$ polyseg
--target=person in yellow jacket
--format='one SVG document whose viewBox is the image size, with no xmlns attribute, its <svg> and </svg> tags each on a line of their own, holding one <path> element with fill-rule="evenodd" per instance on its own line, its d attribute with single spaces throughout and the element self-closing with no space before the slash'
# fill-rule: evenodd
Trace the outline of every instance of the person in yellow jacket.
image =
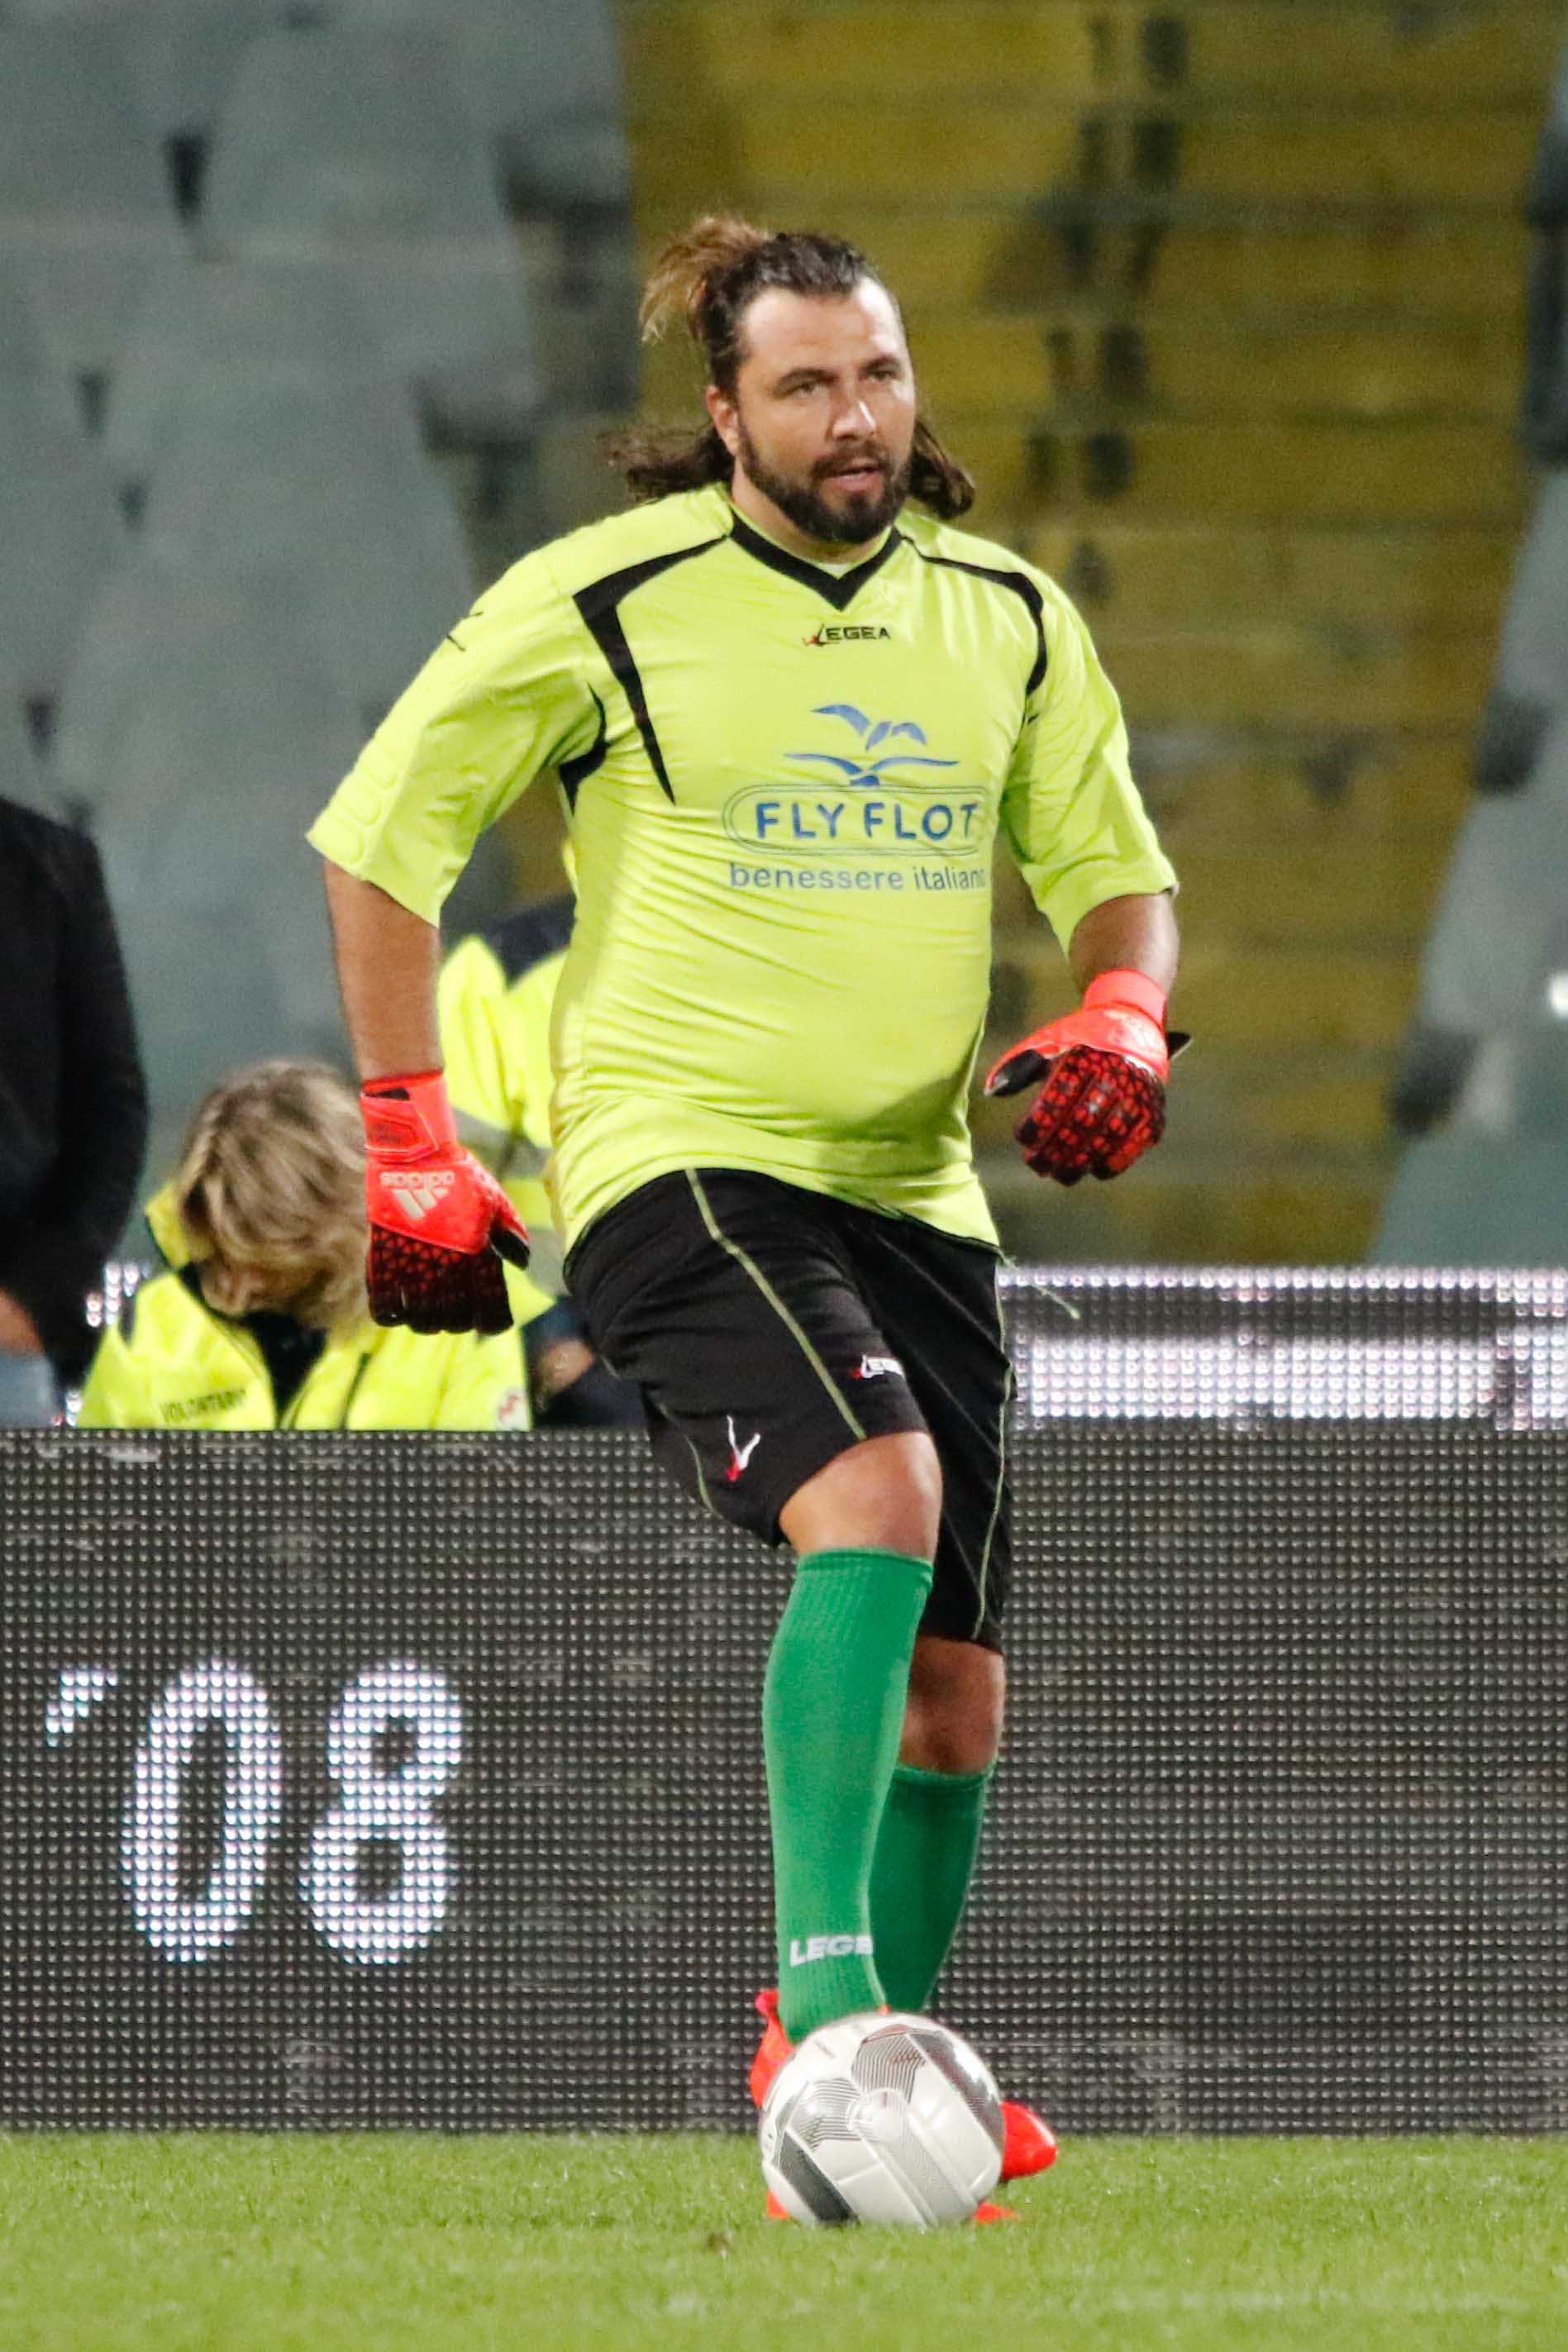
<svg viewBox="0 0 1568 2352">
<path fill-rule="evenodd" d="M 574 903 L 570 891 L 519 908 L 485 931 L 461 939 L 441 966 L 437 997 L 440 1038 L 449 1094 L 462 1140 L 501 1182 L 530 1234 L 531 1252 L 528 1269 L 505 1268 L 511 1309 L 522 1331 L 535 1424 L 541 1427 L 641 1426 L 644 1416 L 637 1390 L 612 1375 L 593 1352 L 579 1312 L 564 1293 L 560 1249 L 547 1179 L 551 1086 L 550 1029 L 556 992 L 572 929 Z"/>
<path fill-rule="evenodd" d="M 189 1129 L 177 1175 L 150 1203 L 147 1220 L 169 1268 L 138 1288 L 119 1325 L 105 1333 L 89 1373 L 78 1425 L 84 1428 L 514 1430 L 529 1426 L 528 1393 L 518 1333 L 426 1336 L 370 1321 L 364 1294 L 363 1150 L 355 1096 L 327 1065 L 275 1059 L 235 1072 L 204 1098 Z"/>
</svg>

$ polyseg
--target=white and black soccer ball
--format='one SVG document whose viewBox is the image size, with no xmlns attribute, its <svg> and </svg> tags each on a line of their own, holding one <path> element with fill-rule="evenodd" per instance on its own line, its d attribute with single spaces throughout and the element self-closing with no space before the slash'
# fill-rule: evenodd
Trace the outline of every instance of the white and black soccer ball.
<svg viewBox="0 0 1568 2352">
<path fill-rule="evenodd" d="M 758 2119 L 759 2146 L 766 2183 L 793 2219 L 809 2225 L 873 2222 L 925 2229 L 967 2221 L 998 2180 L 1005 2127 L 998 2088 L 983 2062 L 959 2036 L 929 2017 L 878 2011 L 837 2020 L 805 2038 L 774 2078 Z"/>
</svg>

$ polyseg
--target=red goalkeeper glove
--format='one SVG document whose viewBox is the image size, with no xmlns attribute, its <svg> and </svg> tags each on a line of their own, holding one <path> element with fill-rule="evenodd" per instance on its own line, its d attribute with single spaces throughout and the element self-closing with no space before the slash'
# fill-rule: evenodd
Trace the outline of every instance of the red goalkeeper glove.
<svg viewBox="0 0 1568 2352">
<path fill-rule="evenodd" d="M 1172 1055 L 1189 1041 L 1184 1034 L 1167 1035 L 1164 1027 L 1166 996 L 1145 974 L 1124 970 L 1102 973 L 1090 982 L 1079 1010 L 1036 1031 L 997 1062 L 985 1081 L 987 1096 L 1007 1095 L 1040 1082 L 1040 1092 L 1014 1131 L 1027 1163 L 1036 1172 L 1071 1186 L 1088 1173 L 1103 1180 L 1119 1173 L 1160 1140 L 1165 1126 L 1165 1084 Z"/>
<path fill-rule="evenodd" d="M 371 1317 L 380 1325 L 407 1324 L 418 1332 L 507 1330 L 512 1322 L 500 1256 L 521 1267 L 528 1262 L 528 1235 L 498 1182 L 460 1144 L 441 1070 L 370 1080 L 360 1092 L 367 1150 L 366 1189 L 369 1236 L 367 1288 Z"/>
</svg>

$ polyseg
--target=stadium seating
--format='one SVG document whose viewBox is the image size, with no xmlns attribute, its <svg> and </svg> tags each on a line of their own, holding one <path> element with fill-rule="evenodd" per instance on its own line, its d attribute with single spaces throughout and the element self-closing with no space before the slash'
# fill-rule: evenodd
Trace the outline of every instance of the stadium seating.
<svg viewBox="0 0 1568 2352">
<path fill-rule="evenodd" d="M 121 43 L 129 72 L 128 89 L 144 123 L 161 140 L 209 137 L 216 111 L 245 44 L 278 16 L 275 0 L 12 0 L 7 13 L 16 22 L 68 27 L 75 44 L 96 43 L 108 32 Z"/>
<path fill-rule="evenodd" d="M 1385 1211 L 1377 1254 L 1383 1257 L 1440 1263 L 1450 1247 L 1451 1206 L 1437 1171 L 1478 1160 L 1477 1195 L 1484 1214 L 1502 1220 L 1483 1244 L 1498 1263 L 1562 1264 L 1568 1235 L 1568 930 L 1560 897 L 1542 883 L 1531 900 L 1512 892 L 1505 894 L 1527 948 L 1500 942 L 1493 976 L 1513 983 L 1493 992 L 1512 1001 L 1507 1025 L 1455 1032 L 1417 1024 L 1406 1039 L 1401 1076 L 1423 1110 L 1412 1059 L 1424 1049 L 1429 1057 L 1428 1095 L 1442 1091 L 1441 1110 L 1452 1112 L 1448 1129 L 1411 1141 Z M 1561 857 L 1563 824 L 1553 848 Z"/>
<path fill-rule="evenodd" d="M 500 243 L 507 228 L 496 182 L 456 88 L 450 45 L 434 33 L 322 29 L 267 34 L 247 47 L 221 114 L 202 223 L 204 247 L 216 257 L 295 257 L 379 244 L 413 248 Z"/>
<path fill-rule="evenodd" d="M 150 279 L 108 403 L 102 444 L 119 481 L 142 483 L 170 431 L 171 419 L 186 387 L 256 383 L 308 393 L 335 385 L 345 394 L 384 371 L 385 362 L 349 270 L 285 264 L 201 263 L 183 257 L 161 267 Z"/>
<path fill-rule="evenodd" d="M 446 100 L 457 102 L 476 162 L 488 172 L 520 234 L 538 299 L 549 310 L 548 333 L 538 338 L 550 364 L 546 392 L 567 404 L 624 411 L 637 397 L 636 338 L 629 173 L 614 11 L 609 0 L 468 0 L 458 9 L 436 0 L 315 0 L 310 21 L 369 47 L 434 42 L 442 55 Z M 458 436 L 496 442 L 503 407 L 494 395 L 482 406 L 483 381 L 470 378 L 460 406 L 456 388 L 444 386 L 444 398 L 458 417 Z M 553 527 L 563 518 L 558 498 L 535 510 Z M 423 298 L 428 309 L 442 292 L 438 275 Z"/>
<path fill-rule="evenodd" d="M 8 238 L 18 229 L 38 235 L 89 234 L 122 249 L 144 241 L 154 252 L 168 248 L 174 223 L 158 150 L 135 109 L 128 43 L 112 23 L 96 27 L 89 40 L 68 24 L 0 23 L 0 85 L 6 96 L 6 135 L 0 146 L 0 224 Z"/>
<path fill-rule="evenodd" d="M 1495 678 L 1482 719 L 1476 752 L 1477 782 L 1483 791 L 1506 792 L 1521 788 L 1528 778 L 1554 717 L 1568 700 L 1568 469 L 1556 467 L 1542 472 L 1531 526 L 1521 546 L 1503 617 Z"/>
<path fill-rule="evenodd" d="M 1424 958 L 1420 1016 L 1435 1026 L 1479 1038 L 1518 1022 L 1543 957 L 1554 918 L 1563 902 L 1563 876 L 1568 873 L 1568 730 L 1560 722 L 1546 741 L 1527 790 L 1475 799 L 1460 830 Z"/>
<path fill-rule="evenodd" d="M 61 675 L 85 598 L 124 544 L 123 526 L 110 484 L 80 429 L 67 384 L 47 367 L 35 371 L 18 365 L 20 333 L 0 360 L 0 696 L 32 707 L 42 724 L 59 688 Z"/>
<path fill-rule="evenodd" d="M 1560 719 L 1545 737 L 1526 786 L 1475 798 L 1461 823 L 1423 959 L 1419 998 L 1401 1048 L 1391 1097 L 1396 1123 L 1407 1134 L 1421 1135 L 1453 1114 L 1463 1123 L 1474 1075 L 1497 1066 L 1484 1058 L 1489 1039 L 1511 1037 L 1530 1017 L 1547 974 L 1566 960 L 1558 940 L 1563 871 L 1568 870 L 1568 724 Z"/>
<path fill-rule="evenodd" d="M 448 436 L 528 445 L 539 391 L 520 257 L 502 205 L 496 168 L 458 79 L 459 49 L 448 30 L 332 27 L 270 33 L 248 46 L 221 114 L 199 228 L 202 250 L 213 258 L 329 267 L 353 280 L 350 296 L 394 368 L 416 384 Z"/>
<path fill-rule="evenodd" d="M 361 383 L 349 398 L 338 391 L 196 379 L 182 392 L 149 484 L 142 537 L 148 549 L 205 577 L 254 571 L 287 579 L 301 600 L 320 652 L 346 698 L 368 718 L 379 716 L 472 599 L 473 584 L 461 528 L 444 488 L 425 460 L 412 412 L 394 389 Z"/>
<path fill-rule="evenodd" d="M 434 429 L 444 442 L 528 450 L 537 439 L 543 390 L 538 355 L 539 335 L 531 315 L 529 291 L 510 239 L 435 253 L 392 251 L 358 254 L 343 265 L 353 293 L 390 367 L 416 393 Z"/>
<path fill-rule="evenodd" d="M 1561 1139 L 1523 1143 L 1444 1134 L 1411 1144 L 1391 1186 L 1380 1228 L 1367 1254 L 1372 1263 L 1472 1266 L 1562 1266 L 1564 1251 L 1564 1201 L 1568 1199 L 1568 1150 Z"/>
<path fill-rule="evenodd" d="M 1548 965 L 1532 993 L 1528 1013 L 1512 1038 L 1514 1131 L 1527 1144 L 1555 1144 L 1562 1148 L 1568 1138 L 1568 914 L 1560 909 L 1550 939 Z M 1560 1239 L 1558 1263 L 1568 1251 L 1568 1195 L 1560 1195 L 1556 1202 Z"/>
<path fill-rule="evenodd" d="M 1479 1099 L 1495 1112 L 1498 1072 L 1509 1073 L 1518 1126 L 1555 1097 L 1521 1069 L 1521 1008 L 1539 988 L 1542 965 L 1563 961 L 1562 944 L 1539 952 L 1542 931 L 1550 930 L 1565 835 L 1560 811 L 1568 790 L 1568 755 L 1559 720 L 1564 706 L 1564 648 L 1568 644 L 1568 499 L 1563 274 L 1568 109 L 1568 58 L 1565 52 L 1540 142 L 1528 201 L 1534 238 L 1529 275 L 1528 331 L 1519 420 L 1520 442 L 1542 462 L 1531 527 L 1521 545 L 1503 614 L 1495 672 L 1477 732 L 1472 770 L 1480 800 L 1460 832 L 1425 963 L 1421 1000 L 1404 1041 L 1389 1102 L 1395 1122 L 1406 1134 L 1422 1135 L 1453 1114 L 1463 1127 Z M 1555 1055 L 1561 1042 L 1553 1030 L 1545 1042 Z"/>
<path fill-rule="evenodd" d="M 1525 382 L 1521 409 L 1521 437 L 1531 452 L 1551 466 L 1568 462 L 1568 49 L 1564 47 L 1528 193 L 1528 211 L 1534 236 L 1529 293 Z"/>
<path fill-rule="evenodd" d="M 38 758 L 18 702 L 13 698 L 0 694 L 0 797 L 57 819 L 64 819 L 70 814 L 55 785 L 51 774 Z"/>
<path fill-rule="evenodd" d="M 335 26 L 443 30 L 452 41 L 457 85 L 471 113 L 496 146 L 511 203 L 519 210 L 561 215 L 624 210 L 631 193 L 622 112 L 616 27 L 610 0 L 533 0 L 525 7 L 511 0 L 469 0 L 458 10 L 434 0 L 322 0 L 324 13 Z"/>
<path fill-rule="evenodd" d="M 325 672 L 289 580 L 192 575 L 141 552 L 110 581 L 89 616 L 63 695 L 55 769 L 63 790 L 92 809 L 142 1028 L 160 1143 L 167 1150 L 195 1094 L 232 1063 L 261 1052 L 317 1052 L 341 1045 L 319 880 L 303 833 L 331 785 L 357 753 L 361 718 Z"/>
<path fill-rule="evenodd" d="M 135 104 L 129 43 L 118 23 L 98 25 L 89 41 L 70 24 L 0 22 L 0 88 L 5 94 L 5 137 L 0 143 L 0 252 L 28 288 L 38 330 L 56 362 L 81 378 L 101 379 L 112 364 L 150 267 L 182 251 L 183 240 L 164 159 Z"/>
<path fill-rule="evenodd" d="M 120 828 L 122 868 L 130 877 L 133 835 L 155 865 L 167 845 L 166 828 L 195 797 L 233 811 L 244 823 L 292 826 L 349 763 L 361 738 L 361 716 L 331 678 L 315 642 L 291 574 L 183 566 L 142 546 L 106 579 L 87 614 L 63 688 L 52 764 L 64 791 L 90 808 L 99 828 Z M 272 779 L 259 798 L 238 786 L 241 774 Z"/>
</svg>

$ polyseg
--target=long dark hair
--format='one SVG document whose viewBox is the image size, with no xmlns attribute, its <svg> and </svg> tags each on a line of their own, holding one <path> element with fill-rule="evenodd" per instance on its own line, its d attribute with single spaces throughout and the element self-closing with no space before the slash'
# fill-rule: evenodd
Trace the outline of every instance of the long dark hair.
<svg viewBox="0 0 1568 2352">
<path fill-rule="evenodd" d="M 770 288 L 827 299 L 847 297 L 864 280 L 884 284 L 863 253 L 844 240 L 810 232 L 770 233 L 733 216 L 706 215 L 663 248 L 648 281 L 640 311 L 644 340 L 657 340 L 672 319 L 680 318 L 705 359 L 710 382 L 732 396 L 742 358 L 742 321 L 752 301 Z M 639 499 L 649 500 L 732 478 L 734 460 L 710 420 L 696 431 L 670 428 L 636 429 L 606 440 L 605 454 Z M 925 418 L 916 418 L 911 462 L 910 495 L 943 520 L 956 520 L 973 506 L 977 488 L 967 471 L 946 450 Z"/>
</svg>

